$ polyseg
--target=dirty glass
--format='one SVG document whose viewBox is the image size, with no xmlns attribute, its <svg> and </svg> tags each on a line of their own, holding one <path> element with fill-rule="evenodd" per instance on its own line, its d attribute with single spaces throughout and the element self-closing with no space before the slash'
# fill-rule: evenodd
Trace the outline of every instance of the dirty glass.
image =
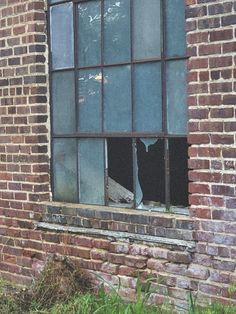
<svg viewBox="0 0 236 314">
<path fill-rule="evenodd" d="M 64 4 L 57 5 L 50 8 L 50 26 L 51 42 L 52 64 L 52 69 L 57 69 L 73 67 L 74 65 L 74 50 L 73 21 L 73 3 L 66 3 Z"/>
<path fill-rule="evenodd" d="M 96 131 L 102 131 L 102 119 L 101 92 L 102 74 L 100 69 L 92 69 L 90 70 L 80 70 L 79 75 L 78 87 L 79 97 L 79 131 L 83 132 Z"/>
<path fill-rule="evenodd" d="M 185 0 L 166 0 L 166 38 L 167 56 L 169 57 L 180 56 L 184 56 L 186 52 L 185 25 L 186 21 L 185 20 Z"/>
<path fill-rule="evenodd" d="M 49 4 L 55 4 L 63 1 L 61 0 L 49 0 Z M 66 1 L 71 1 L 69 0 L 63 0 Z"/>
<path fill-rule="evenodd" d="M 134 67 L 134 123 L 135 131 L 143 132 L 147 132 L 162 131 L 162 108 L 161 85 L 161 67 L 160 63 L 147 63 L 145 64 L 139 64 Z"/>
<path fill-rule="evenodd" d="M 104 69 L 104 130 L 112 132 L 123 132 L 132 130 L 132 117 L 131 94 L 131 87 L 130 66 L 120 66 L 118 67 L 110 67 Z"/>
<path fill-rule="evenodd" d="M 92 1 L 90 2 L 80 3 L 78 6 L 78 62 L 80 67 L 84 66 L 93 65 L 97 65 L 101 63 L 101 1 Z"/>
<path fill-rule="evenodd" d="M 104 182 L 104 139 L 80 139 L 79 142 L 78 155 L 79 153 L 79 189 L 80 201 L 81 203 L 92 204 L 104 205 L 104 195 L 105 191 Z"/>
<path fill-rule="evenodd" d="M 160 57 L 161 53 L 161 29 L 160 6 L 160 0 L 134 0 L 133 4 L 134 8 L 133 17 L 133 51 L 134 59 L 146 59 L 156 57 Z"/>
<path fill-rule="evenodd" d="M 186 64 L 184 60 L 178 61 L 168 61 L 167 64 L 167 116 L 168 132 L 171 134 L 187 134 L 187 116 L 186 93 Z"/>
<path fill-rule="evenodd" d="M 107 64 L 118 63 L 128 61 L 130 61 L 130 0 L 105 0 L 104 5 L 104 63 Z"/>
<path fill-rule="evenodd" d="M 53 162 L 54 196 L 57 201 L 76 202 L 77 200 L 77 149 L 76 139 L 54 139 L 53 146 Z"/>
<path fill-rule="evenodd" d="M 71 133 L 75 132 L 76 126 L 75 128 L 76 122 L 75 109 L 74 72 L 72 71 L 66 71 L 62 72 L 54 72 L 52 75 L 52 101 L 53 123 L 53 130 L 54 134 L 64 134 Z"/>
</svg>

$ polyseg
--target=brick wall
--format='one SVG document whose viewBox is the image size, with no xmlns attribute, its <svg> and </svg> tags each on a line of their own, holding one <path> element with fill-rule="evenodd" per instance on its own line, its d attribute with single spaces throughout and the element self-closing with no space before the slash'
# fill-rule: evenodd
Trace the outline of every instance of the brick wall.
<svg viewBox="0 0 236 314">
<path fill-rule="evenodd" d="M 235 188 L 236 184 L 235 171 L 235 132 L 236 123 L 235 112 L 235 41 L 236 1 L 186 0 L 187 36 L 189 60 L 188 69 L 189 141 L 190 193 L 190 218 L 164 214 L 142 215 L 119 213 L 83 206 L 77 208 L 58 206 L 50 207 L 40 202 L 50 200 L 49 158 L 50 130 L 48 87 L 48 73 L 46 35 L 46 6 L 43 0 L 0 0 L 0 188 L 0 271 L 2 276 L 21 283 L 30 283 L 32 276 L 41 270 L 48 253 L 56 253 L 69 256 L 77 263 L 96 277 L 95 273 L 114 285 L 121 286 L 120 292 L 123 297 L 132 299 L 135 295 L 136 273 L 141 272 L 144 276 L 151 273 L 156 278 L 155 291 L 151 296 L 153 303 L 162 303 L 167 299 L 176 305 L 186 306 L 188 289 L 193 290 L 200 298 L 217 298 L 225 302 L 236 299 L 236 295 L 230 294 L 228 289 L 236 280 L 235 264 L 236 256 L 236 207 Z M 34 224 L 41 220 L 47 221 L 48 225 L 43 222 Z M 196 247 L 191 245 L 194 238 Z"/>
<path fill-rule="evenodd" d="M 236 21 L 236 1 L 193 0 L 188 2 L 190 5 L 186 12 L 188 33 L 187 38 L 189 53 L 191 57 L 189 61 L 188 86 L 189 95 L 188 99 L 189 111 L 189 142 L 191 146 L 189 150 L 190 159 L 189 164 L 190 169 L 189 176 L 190 181 L 189 188 L 190 193 L 191 215 L 196 218 L 196 225 L 195 238 L 197 242 L 196 251 L 194 262 L 209 270 L 209 279 L 199 285 L 199 296 L 207 294 L 226 298 L 230 297 L 226 287 L 235 283 L 236 279 L 235 265 L 236 259 L 236 195 L 235 191 L 236 185 L 236 158 L 236 106 L 236 87 L 235 83 L 236 73 L 235 69 L 236 55 L 235 27 Z"/>
<path fill-rule="evenodd" d="M 25 259 L 20 257 L 22 251 L 15 241 L 14 236 L 22 237 L 27 234 L 28 230 L 32 225 L 32 220 L 40 210 L 39 206 L 35 206 L 35 202 L 49 200 L 49 119 L 47 63 L 46 28 L 45 4 L 43 0 L 0 0 L 0 7 L 0 195 L 1 255 L 1 270 L 5 272 L 18 273 Z"/>
</svg>

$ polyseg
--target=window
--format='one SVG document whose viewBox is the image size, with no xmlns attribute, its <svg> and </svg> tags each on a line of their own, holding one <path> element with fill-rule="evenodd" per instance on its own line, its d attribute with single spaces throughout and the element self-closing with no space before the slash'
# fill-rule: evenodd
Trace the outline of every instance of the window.
<svg viewBox="0 0 236 314">
<path fill-rule="evenodd" d="M 184 0 L 93 0 L 70 1 L 50 0 L 50 41 L 51 63 L 50 67 L 51 85 L 52 119 L 53 192 L 55 201 L 64 201 L 152 210 L 179 209 L 188 205 L 187 178 L 187 152 L 186 129 L 187 121 L 185 69 L 185 7 Z"/>
</svg>

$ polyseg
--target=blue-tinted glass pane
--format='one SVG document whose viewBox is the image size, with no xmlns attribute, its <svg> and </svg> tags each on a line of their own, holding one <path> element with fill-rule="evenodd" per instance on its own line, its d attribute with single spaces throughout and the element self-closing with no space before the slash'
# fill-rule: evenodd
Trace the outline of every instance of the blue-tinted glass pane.
<svg viewBox="0 0 236 314">
<path fill-rule="evenodd" d="M 167 22 L 166 29 L 166 33 L 167 39 L 166 37 L 167 55 L 170 56 L 180 56 L 185 55 L 186 51 L 185 24 L 185 0 L 166 0 L 166 24 Z"/>
<path fill-rule="evenodd" d="M 135 131 L 146 132 L 162 131 L 162 105 L 161 82 L 161 67 L 160 63 L 147 63 L 145 64 L 140 64 L 135 66 L 134 71 L 134 123 Z"/>
<path fill-rule="evenodd" d="M 130 60 L 130 0 L 105 0 L 104 7 L 104 28 L 105 26 L 104 35 L 104 62 L 105 64 L 122 62 Z"/>
<path fill-rule="evenodd" d="M 187 130 L 187 115 L 186 92 L 186 64 L 184 60 L 179 61 L 171 61 L 167 62 L 167 114 L 168 132 L 172 134 L 186 134 Z"/>
<path fill-rule="evenodd" d="M 161 53 L 161 30 L 160 7 L 160 0 L 134 0 L 133 4 L 134 6 L 134 14 L 133 18 L 134 20 L 133 49 L 134 59 L 143 59 L 155 57 L 160 57 Z"/>
<path fill-rule="evenodd" d="M 101 63 L 101 5 L 100 1 L 92 1 L 90 2 L 80 3 L 78 6 L 79 15 L 78 36 L 78 61 L 80 66 L 96 65 Z"/>
<path fill-rule="evenodd" d="M 104 195 L 105 191 L 104 184 L 104 139 L 79 139 L 79 164 L 80 198 L 81 203 L 93 204 L 104 205 Z"/>
<path fill-rule="evenodd" d="M 99 69 L 94 69 L 92 70 L 81 70 L 79 77 L 79 130 L 83 132 L 96 131 L 102 131 L 102 125 L 101 92 L 102 74 Z"/>
<path fill-rule="evenodd" d="M 49 0 L 49 4 L 55 4 L 63 1 L 61 0 Z M 67 1 L 71 1 L 69 0 L 64 0 Z"/>
<path fill-rule="evenodd" d="M 53 121 L 53 130 L 54 134 L 73 133 L 75 130 L 75 102 L 74 79 L 74 72 L 70 71 L 62 72 L 53 73 L 52 78 L 52 101 L 53 115 L 52 113 Z"/>
<path fill-rule="evenodd" d="M 50 8 L 50 20 L 51 28 L 50 26 L 51 38 L 52 65 L 52 69 L 66 68 L 74 66 L 74 61 L 73 57 L 74 53 L 73 45 L 74 47 L 73 32 L 73 3 L 67 3 L 65 4 L 58 5 Z"/>
<path fill-rule="evenodd" d="M 131 90 L 131 83 L 130 66 L 122 66 L 118 67 L 113 67 L 104 69 L 104 127 L 105 131 L 121 132 L 126 131 L 131 131 L 132 127 Z"/>
<path fill-rule="evenodd" d="M 54 189 L 54 199 L 58 201 L 77 202 L 77 145 L 75 139 L 55 139 L 53 145 L 53 167 Z"/>
</svg>

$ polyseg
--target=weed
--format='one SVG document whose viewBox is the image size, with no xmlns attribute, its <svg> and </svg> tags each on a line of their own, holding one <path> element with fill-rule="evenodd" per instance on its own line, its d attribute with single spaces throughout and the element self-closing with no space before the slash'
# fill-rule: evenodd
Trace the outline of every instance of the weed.
<svg viewBox="0 0 236 314">
<path fill-rule="evenodd" d="M 39 278 L 30 289 L 23 290 L 4 281 L 0 280 L 0 313 L 9 314 L 105 314 L 170 314 L 174 312 L 170 307 L 149 305 L 150 295 L 156 291 L 152 291 L 152 284 L 153 278 L 151 277 L 145 279 L 137 278 L 136 291 L 136 298 L 135 302 L 131 303 L 126 302 L 119 297 L 119 285 L 117 290 L 110 285 L 110 294 L 105 292 L 104 286 L 110 284 L 104 281 L 103 286 L 95 293 L 90 290 L 91 286 L 90 282 L 87 276 L 77 269 L 66 259 L 53 257 L 48 262 L 44 270 Z M 206 307 L 199 307 L 196 303 L 196 298 L 190 291 L 189 296 L 189 309 L 188 314 L 236 314 L 236 307 L 232 305 L 224 306 L 225 305 L 215 303 Z"/>
</svg>

